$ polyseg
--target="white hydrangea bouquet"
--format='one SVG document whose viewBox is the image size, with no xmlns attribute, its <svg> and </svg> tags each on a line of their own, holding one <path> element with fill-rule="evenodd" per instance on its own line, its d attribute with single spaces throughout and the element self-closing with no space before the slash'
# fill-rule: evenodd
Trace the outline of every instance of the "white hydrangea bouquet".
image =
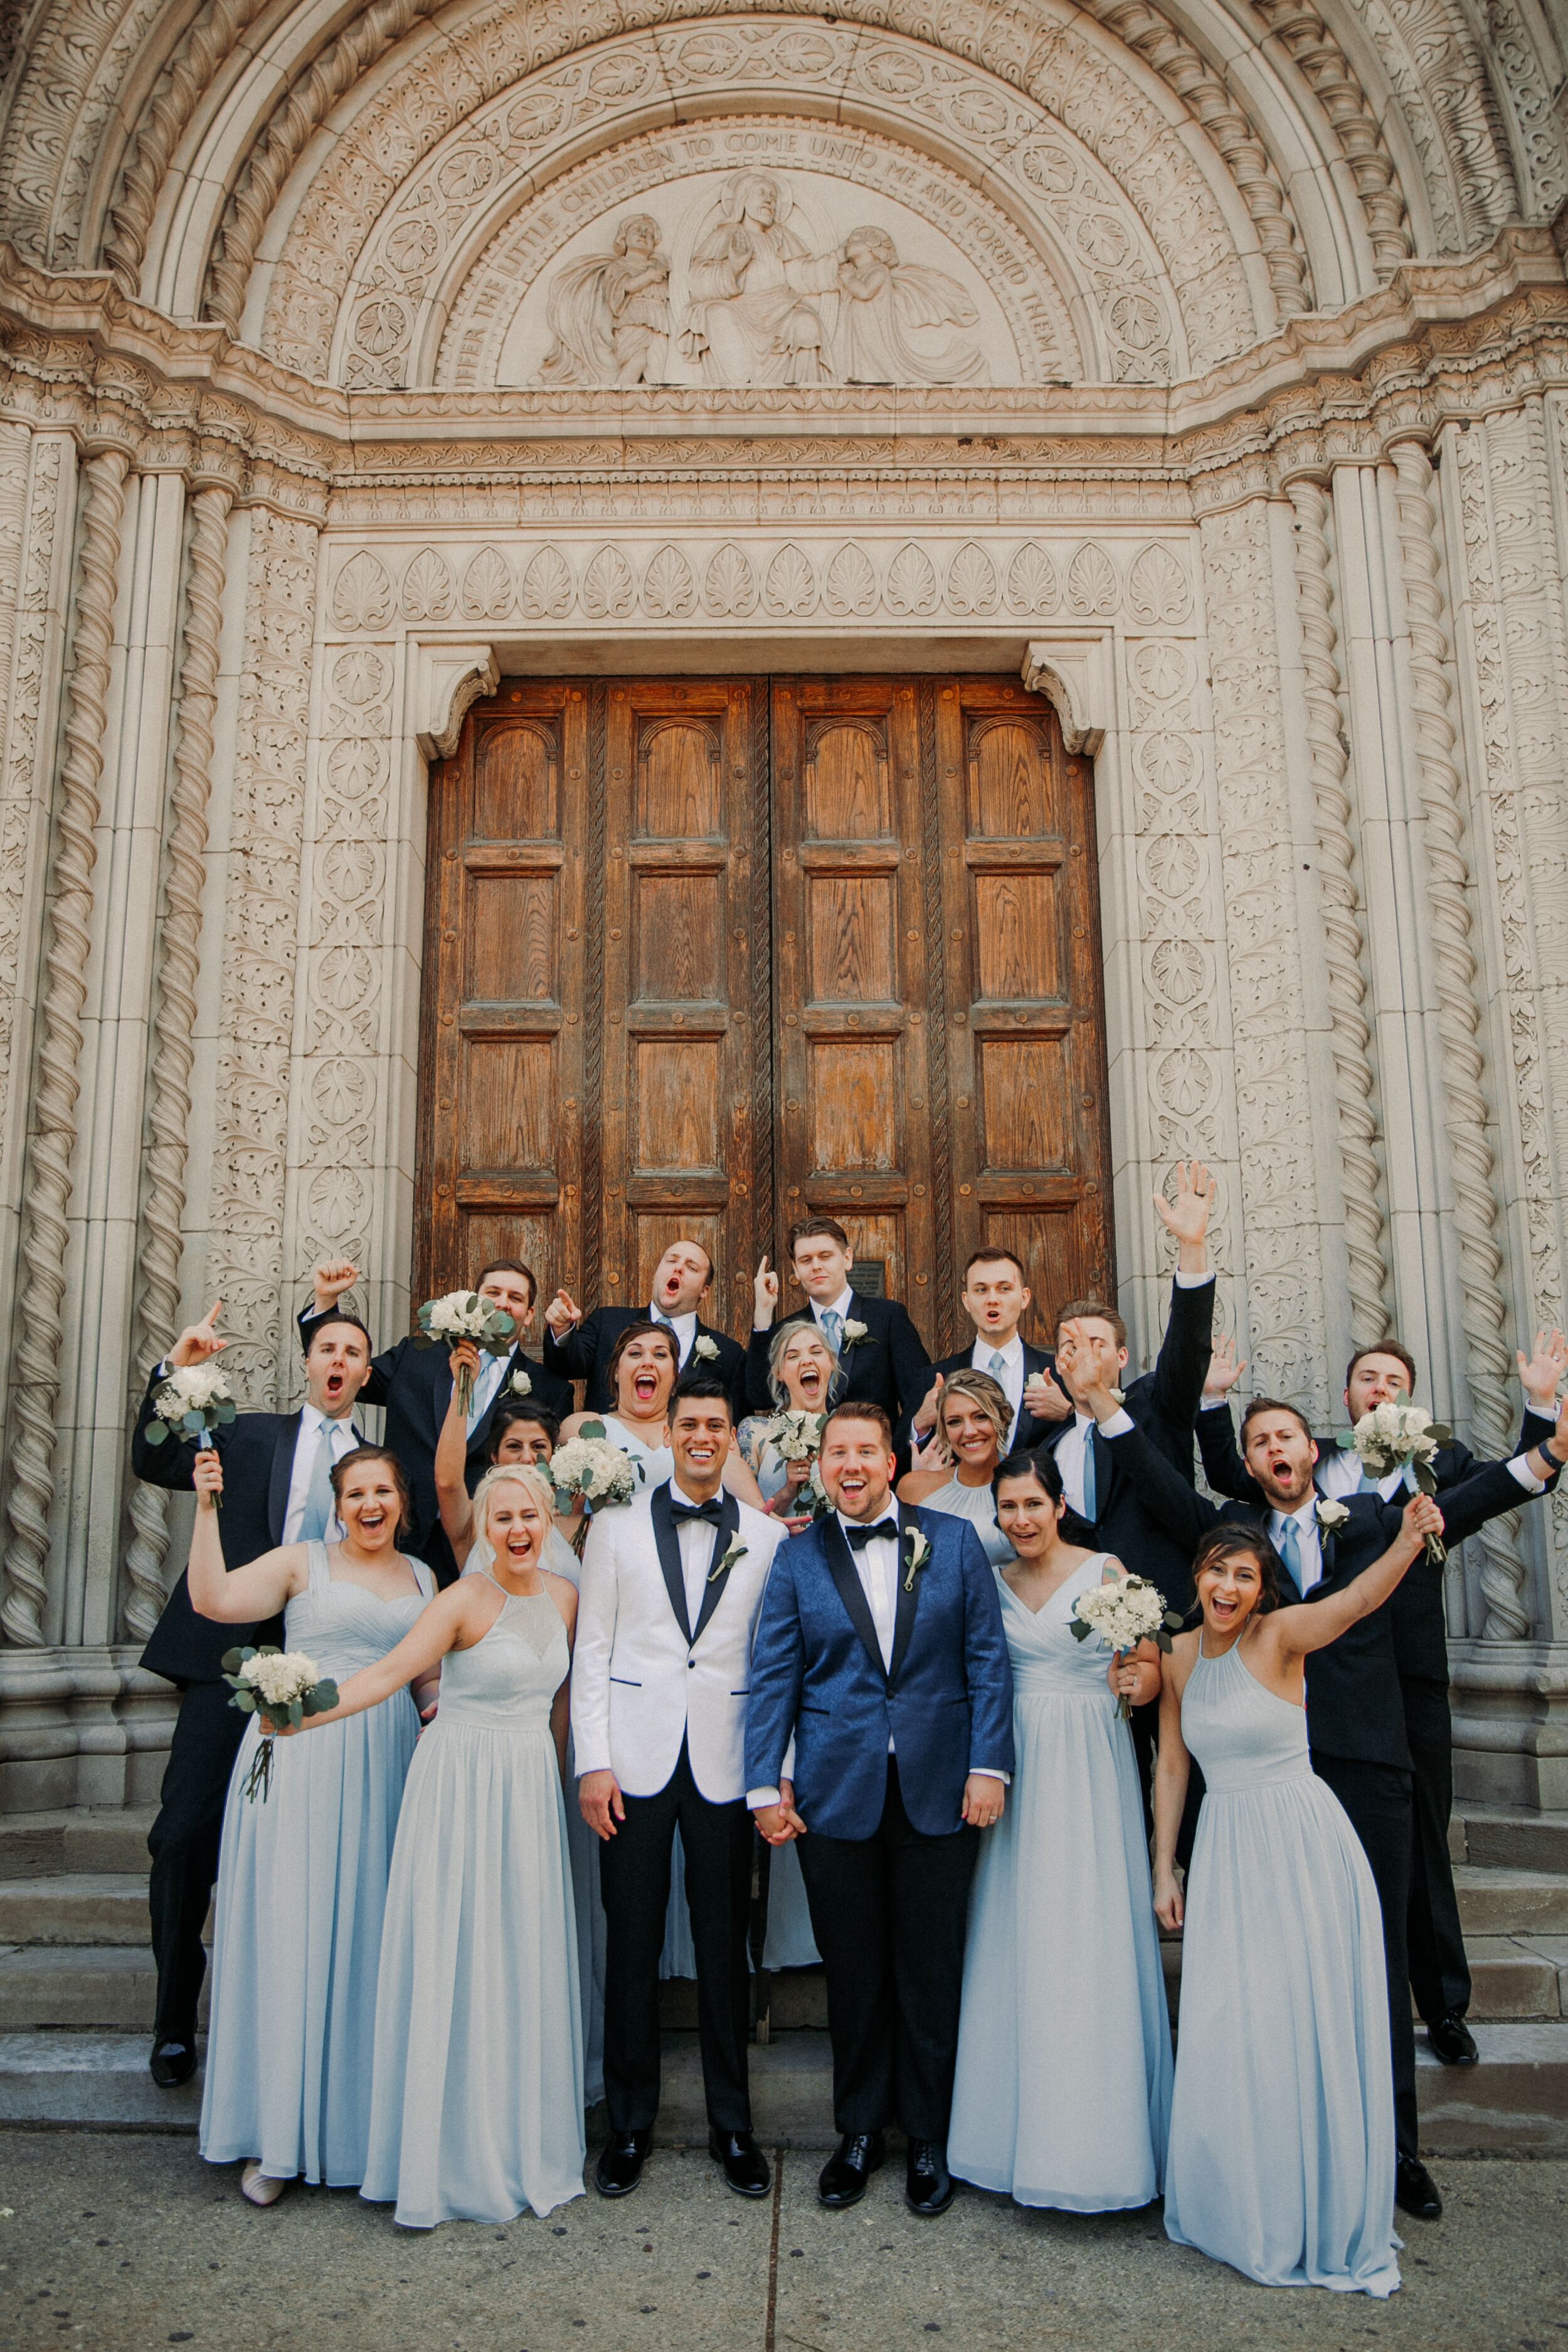
<svg viewBox="0 0 1568 2352">
<path fill-rule="evenodd" d="M 210 1363 L 172 1368 L 153 1398 L 153 1415 L 144 1433 L 146 1443 L 155 1447 L 176 1437 L 194 1439 L 198 1450 L 213 1447 L 213 1432 L 234 1423 L 237 1410 L 222 1371 Z M 221 1508 L 221 1496 L 214 1496 L 215 1502 Z"/>
<path fill-rule="evenodd" d="M 224 1677 L 235 1693 L 230 1704 L 244 1713 L 258 1716 L 261 1736 L 242 1789 L 248 1801 L 268 1796 L 272 1766 L 273 1734 L 301 1725 L 305 1718 L 334 1709 L 340 1700 L 336 1681 L 321 1675 L 314 1661 L 303 1653 L 280 1651 L 274 1646 L 248 1647 L 229 1650 L 222 1659 Z"/>
<path fill-rule="evenodd" d="M 1387 1401 L 1361 1417 L 1352 1431 L 1338 1439 L 1342 1450 L 1353 1451 L 1366 1469 L 1379 1481 L 1398 1470 L 1409 1493 L 1435 1496 L 1437 1490 L 1433 1462 L 1438 1447 L 1451 1441 L 1452 1432 L 1447 1425 L 1435 1423 L 1425 1409 L 1410 1402 Z M 1447 1559 L 1446 1548 L 1438 1535 L 1427 1536 L 1426 1557 L 1439 1565 Z"/>
<path fill-rule="evenodd" d="M 801 1409 L 783 1408 L 762 1425 L 759 1434 L 762 1439 L 771 1444 L 781 1459 L 787 1463 L 812 1461 L 819 1454 L 826 1415 Z"/>
<path fill-rule="evenodd" d="M 1070 1630 L 1079 1642 L 1096 1633 L 1119 1655 L 1133 1651 L 1145 1639 L 1152 1640 L 1163 1653 L 1172 1650 L 1172 1634 L 1182 1628 L 1182 1615 L 1167 1608 L 1163 1594 L 1146 1580 L 1124 1571 L 1079 1596 Z M 1124 1693 L 1119 1696 L 1119 1713 L 1130 1723 L 1131 1708 Z"/>
<path fill-rule="evenodd" d="M 474 1291 L 455 1291 L 425 1302 L 419 1309 L 416 1345 L 446 1344 L 450 1349 L 464 1341 L 471 1341 L 482 1351 L 496 1357 L 509 1353 L 516 1342 L 517 1331 L 511 1316 L 489 1305 Z M 458 1375 L 458 1404 L 466 1418 L 472 1402 L 472 1379 L 465 1370 Z"/>
<path fill-rule="evenodd" d="M 596 1508 L 630 1502 L 637 1486 L 636 1468 L 628 1455 L 608 1440 L 603 1422 L 585 1422 L 579 1434 L 555 1449 L 547 1468 L 555 1487 L 557 1508 L 565 1513 L 580 1501 L 585 1514 L 591 1516 Z"/>
</svg>

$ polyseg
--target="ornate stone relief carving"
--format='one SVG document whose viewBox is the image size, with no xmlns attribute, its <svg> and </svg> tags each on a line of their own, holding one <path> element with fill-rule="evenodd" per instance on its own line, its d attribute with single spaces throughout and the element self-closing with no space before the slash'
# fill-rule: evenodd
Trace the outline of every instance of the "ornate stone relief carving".
<svg viewBox="0 0 1568 2352">
<path fill-rule="evenodd" d="M 317 533 L 310 523 L 252 509 L 237 750 L 232 789 L 232 831 L 242 850 L 231 863 L 225 910 L 217 1124 L 207 1276 L 210 1293 L 224 1297 L 231 1345 L 226 1360 L 247 1400 L 259 1407 L 276 1393 L 279 1358 L 279 1317 L 288 1313 L 283 1247 L 291 1048 L 293 1037 L 317 566 Z"/>
<path fill-rule="evenodd" d="M 11 1401 L 5 1509 L 10 1531 L 5 1552 L 5 1593 L 0 1621 L 10 1642 L 34 1647 L 43 1643 L 54 1485 L 53 1465 L 73 1151 L 93 899 L 93 876 L 121 520 L 128 464 L 123 452 L 110 449 L 83 464 L 79 578 L 63 747 L 55 809 L 47 931 L 24 1215 L 21 1280 Z"/>
<path fill-rule="evenodd" d="M 1204 520 L 1200 530 L 1213 677 L 1214 737 L 1235 1059 L 1251 1359 L 1258 1386 L 1303 1402 L 1315 1415 L 1329 1411 L 1321 1253 L 1295 885 L 1268 506 L 1256 500 Z"/>
<path fill-rule="evenodd" d="M 905 170 L 918 172 L 927 158 L 972 173 L 978 160 L 1012 217 L 1044 222 L 1038 239 L 1097 320 L 1107 373 L 1154 382 L 1251 341 L 1259 325 L 1223 208 L 1172 124 L 1083 37 L 1055 27 L 1031 77 L 1037 97 L 897 36 L 762 17 L 627 35 L 523 79 L 500 82 L 487 107 L 473 107 L 471 76 L 455 55 L 427 58 L 372 105 L 321 167 L 293 223 L 268 301 L 266 342 L 280 358 L 316 374 L 342 309 L 342 376 L 353 384 L 402 383 L 422 305 L 430 301 L 456 238 L 471 236 L 477 206 L 503 214 L 531 194 L 547 209 L 560 162 L 583 154 L 586 127 L 599 122 L 598 150 L 616 141 L 618 122 L 644 130 L 649 92 L 678 90 L 682 109 L 771 103 L 787 89 L 800 131 L 854 159 L 877 143 L 850 123 L 872 122 L 906 152 Z M 695 149 L 710 133 L 695 120 L 683 136 Z M 601 209 L 620 194 L 606 179 Z"/>
<path fill-rule="evenodd" d="M 0 687 L 0 738 L 5 758 L 0 803 L 0 1099 L 16 1108 L 12 1090 L 17 1070 L 16 1025 L 24 950 L 25 906 L 35 860 L 34 835 L 40 795 L 38 725 L 48 698 L 45 666 L 64 445 L 56 436 L 41 438 L 34 448 L 25 431 L 7 428 L 0 458 L 0 591 L 5 603 L 0 624 L 5 668 Z"/>
<path fill-rule="evenodd" d="M 1000 538 L 991 530 L 984 538 L 888 533 L 848 540 L 807 533 L 782 540 L 682 533 L 680 539 L 600 540 L 590 533 L 557 541 L 401 549 L 386 540 L 342 557 L 333 574 L 329 611 L 342 634 L 382 631 L 394 605 L 410 620 L 494 624 L 584 621 L 653 625 L 698 614 L 710 620 L 921 619 L 1110 620 L 1123 614 L 1137 630 L 1190 622 L 1194 597 L 1187 553 L 1180 541 Z"/>
<path fill-rule="evenodd" d="M 165 848 L 153 1055 L 149 1085 L 148 1133 L 132 1381 L 144 1379 L 178 1328 L 185 1191 L 205 867 L 230 489 L 212 484 L 195 492 L 192 504 L 184 656 Z M 163 1603 L 167 1499 L 163 1490 L 138 1479 L 131 1482 L 123 1619 L 127 1638 L 145 1642 L 154 1629 Z"/>
</svg>

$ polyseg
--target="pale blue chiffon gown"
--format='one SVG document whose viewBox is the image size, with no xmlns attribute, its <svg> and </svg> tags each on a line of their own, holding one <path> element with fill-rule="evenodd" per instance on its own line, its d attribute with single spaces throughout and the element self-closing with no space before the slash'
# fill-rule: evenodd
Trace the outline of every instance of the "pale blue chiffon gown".
<svg viewBox="0 0 1568 2352">
<path fill-rule="evenodd" d="M 374 2080 L 363 2198 L 395 2203 L 397 2222 L 424 2229 L 454 2218 L 502 2223 L 527 2209 L 541 2215 L 584 2192 L 584 2065 L 574 1908 L 560 1769 L 550 1725 L 552 1703 L 571 1665 L 565 1624 L 550 1595 L 509 1596 L 480 1642 L 443 1660 L 439 1711 L 409 1770 L 388 1889 L 375 2020 Z"/>
<path fill-rule="evenodd" d="M 1027 2205 L 1091 2212 L 1143 2206 L 1160 2192 L 1171 2096 L 1172 2053 L 1139 1780 L 1131 1737 L 1106 1680 L 1110 1654 L 1099 1640 L 1077 1641 L 1070 1632 L 1077 1598 L 1102 1580 L 1105 1554 L 1086 1560 L 1036 1613 L 996 1577 L 1014 1678 L 1015 1778 L 1001 1823 L 983 1834 L 971 1901 L 948 2162 L 956 2176 Z"/>
<path fill-rule="evenodd" d="M 260 1737 L 255 1717 L 248 1725 L 229 1781 L 216 1906 L 212 2002 L 201 2124 L 201 2152 L 213 2163 L 258 2158 L 263 2175 L 351 2187 L 363 2181 L 368 2140 L 375 1996 L 386 1888 L 403 1790 L 420 1726 L 406 1690 L 360 1715 L 274 1743 L 269 1796 L 251 1801 L 241 1791 Z M 429 1570 L 409 1559 L 420 1592 L 389 1602 L 331 1573 L 326 1545 L 309 1545 L 309 1585 L 286 1609 L 285 1647 L 308 1653 L 322 1675 L 340 1682 L 384 1655 L 407 1634 L 436 1588 Z"/>
<path fill-rule="evenodd" d="M 1200 1653 L 1183 1696 L 1183 1735 L 1206 1782 L 1187 1885 L 1178 2055 L 1166 2181 L 1166 2232 L 1267 2285 L 1317 2285 L 1386 2297 L 1400 2284 L 1393 2225 L 1395 2150 L 1386 1988 L 1379 1898 L 1367 1860 L 1341 1802 L 1310 1769 L 1305 1710 L 1267 1690 L 1247 1669 L 1237 1648 L 1208 1659 Z"/>
</svg>

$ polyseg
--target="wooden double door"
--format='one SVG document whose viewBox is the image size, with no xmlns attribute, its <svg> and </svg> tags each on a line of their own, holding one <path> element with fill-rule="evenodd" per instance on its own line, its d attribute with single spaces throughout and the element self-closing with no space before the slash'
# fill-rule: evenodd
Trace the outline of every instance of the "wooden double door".
<svg viewBox="0 0 1568 2352">
<path fill-rule="evenodd" d="M 468 715 L 458 751 L 432 777 L 416 1279 L 422 1296 L 469 1277 L 487 1255 L 523 1256 L 547 1292 L 563 1281 L 582 1304 L 645 1300 L 661 1251 L 679 1234 L 701 1238 L 719 1269 L 714 1321 L 742 1334 L 750 1323 L 752 1271 L 798 1215 L 831 1212 L 851 1234 L 859 1282 L 906 1300 L 933 1351 L 953 1344 L 963 1261 L 984 1241 L 1014 1249 L 1031 1271 L 1037 1331 L 1064 1298 L 1112 1282 L 1107 1093 L 1091 785 L 1088 762 L 1068 757 L 1050 706 L 1005 677 L 885 677 L 510 681 Z"/>
</svg>

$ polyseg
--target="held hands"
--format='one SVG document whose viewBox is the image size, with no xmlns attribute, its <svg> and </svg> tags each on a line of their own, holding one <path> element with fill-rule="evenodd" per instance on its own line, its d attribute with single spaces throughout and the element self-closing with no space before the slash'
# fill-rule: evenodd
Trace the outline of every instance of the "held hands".
<svg viewBox="0 0 1568 2352">
<path fill-rule="evenodd" d="M 1522 1350 L 1515 1352 L 1520 1380 L 1529 1403 L 1542 1416 L 1555 1418 L 1558 1390 L 1568 1366 L 1568 1339 L 1561 1329 L 1536 1332 L 1532 1354 L 1528 1360 Z"/>
<path fill-rule="evenodd" d="M 600 1769 L 581 1776 L 579 1786 L 579 1804 L 583 1818 L 599 1838 L 606 1842 L 616 1834 L 616 1823 L 626 1821 L 624 1799 L 613 1770 Z"/>
<path fill-rule="evenodd" d="M 1005 1784 L 993 1775 L 971 1773 L 966 1780 L 961 1816 L 964 1822 L 982 1829 L 991 1828 L 1001 1819 L 1005 1807 L 1006 1792 Z"/>
<path fill-rule="evenodd" d="M 226 1348 L 228 1341 L 216 1334 L 216 1325 L 222 1307 L 222 1299 L 215 1299 L 205 1317 L 199 1322 L 183 1330 L 168 1353 L 166 1360 L 171 1367 L 183 1369 L 201 1364 Z"/>
<path fill-rule="evenodd" d="M 1160 1191 L 1152 1195 L 1156 1212 L 1166 1229 L 1178 1243 L 1178 1267 L 1184 1273 L 1200 1273 L 1207 1271 L 1206 1235 L 1209 1221 L 1218 1191 L 1206 1164 L 1195 1160 L 1175 1163 L 1175 1197 L 1169 1202 Z"/>
<path fill-rule="evenodd" d="M 215 1448 L 204 1447 L 195 1454 L 193 1468 L 193 1483 L 197 1497 L 198 1510 L 214 1510 L 216 1507 L 216 1498 L 222 1495 L 224 1482 L 221 1457 Z"/>
<path fill-rule="evenodd" d="M 1157 1865 L 1153 1874 L 1153 1906 L 1159 1925 L 1169 1933 L 1179 1932 L 1183 1927 L 1184 1913 L 1183 1895 L 1173 1867 Z"/>
<path fill-rule="evenodd" d="M 558 1342 L 563 1341 L 567 1336 L 583 1319 L 583 1313 L 565 1288 L 561 1287 L 545 1310 L 545 1324 L 552 1338 Z"/>
<path fill-rule="evenodd" d="M 360 1279 L 360 1269 L 351 1260 L 341 1258 L 322 1262 L 316 1266 L 313 1273 L 314 1299 L 317 1313 L 331 1312 L 344 1294 Z"/>
<path fill-rule="evenodd" d="M 1203 1390 L 1203 1398 L 1205 1402 L 1226 1396 L 1237 1384 L 1247 1367 L 1245 1360 L 1240 1360 L 1235 1339 L 1222 1337 L 1215 1341 Z"/>
<path fill-rule="evenodd" d="M 753 1329 L 763 1330 L 771 1327 L 779 1304 L 780 1284 L 777 1273 L 770 1269 L 768 1257 L 764 1255 L 760 1261 L 753 1280 Z"/>
<path fill-rule="evenodd" d="M 769 1845 L 779 1847 L 807 1834 L 806 1826 L 795 1809 L 794 1785 L 784 1779 L 780 1784 L 780 1798 L 778 1803 L 758 1808 L 753 1815 L 759 1832 Z"/>
</svg>

